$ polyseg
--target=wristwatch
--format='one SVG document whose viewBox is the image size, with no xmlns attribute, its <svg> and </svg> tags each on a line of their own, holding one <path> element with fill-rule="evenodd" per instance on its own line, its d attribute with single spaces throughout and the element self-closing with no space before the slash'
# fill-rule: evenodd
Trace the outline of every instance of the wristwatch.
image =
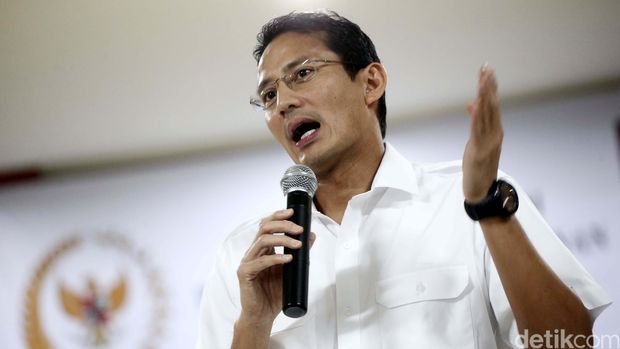
<svg viewBox="0 0 620 349">
<path fill-rule="evenodd" d="M 490 217 L 498 217 L 507 218 L 511 216 L 517 211 L 519 204 L 518 196 L 514 187 L 506 181 L 499 179 L 494 182 L 485 198 L 481 201 L 477 203 L 471 204 L 466 201 L 464 203 L 465 211 L 471 219 L 476 221 Z"/>
</svg>

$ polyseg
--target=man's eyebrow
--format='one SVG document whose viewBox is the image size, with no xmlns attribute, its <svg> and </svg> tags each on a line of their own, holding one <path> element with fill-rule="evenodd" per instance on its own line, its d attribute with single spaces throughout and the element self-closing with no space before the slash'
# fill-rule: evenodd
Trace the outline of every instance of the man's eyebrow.
<svg viewBox="0 0 620 349">
<path fill-rule="evenodd" d="M 309 59 L 311 59 L 307 56 L 301 56 L 303 57 L 299 57 L 292 61 L 288 63 L 284 66 L 283 71 L 287 71 Z M 270 84 L 275 80 L 273 79 L 267 79 L 260 82 L 257 88 L 257 94 L 261 94 L 260 93 L 264 87 Z"/>
</svg>

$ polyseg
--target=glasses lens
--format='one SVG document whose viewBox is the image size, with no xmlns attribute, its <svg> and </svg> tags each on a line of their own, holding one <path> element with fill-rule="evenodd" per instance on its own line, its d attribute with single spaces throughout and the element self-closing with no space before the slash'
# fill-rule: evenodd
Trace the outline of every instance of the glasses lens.
<svg viewBox="0 0 620 349">
<path fill-rule="evenodd" d="M 259 98 L 253 96 L 250 100 L 250 104 L 256 109 L 261 111 L 265 111 L 272 107 L 277 97 L 277 85 L 278 81 L 282 81 L 291 89 L 295 90 L 297 86 L 311 80 L 315 76 L 317 71 L 321 66 L 334 63 L 339 63 L 341 62 L 322 60 L 307 60 L 287 74 L 276 80 L 271 84 L 273 85 L 267 87 L 259 93 Z"/>
<path fill-rule="evenodd" d="M 270 87 L 267 88 L 261 92 L 261 102 L 262 104 L 265 108 L 269 108 L 275 101 L 277 97 L 277 84 L 274 83 L 274 85 Z"/>
<path fill-rule="evenodd" d="M 300 67 L 295 70 L 293 74 L 290 75 L 290 80 L 289 84 L 292 88 L 297 85 L 309 81 L 314 76 L 317 69 L 318 68 L 307 64 Z"/>
</svg>

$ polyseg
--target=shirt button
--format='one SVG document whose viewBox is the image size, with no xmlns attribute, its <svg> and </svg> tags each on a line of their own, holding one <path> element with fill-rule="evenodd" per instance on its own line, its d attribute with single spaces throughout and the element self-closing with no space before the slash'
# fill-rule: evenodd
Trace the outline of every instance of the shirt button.
<svg viewBox="0 0 620 349">
<path fill-rule="evenodd" d="M 343 248 L 348 250 L 348 248 L 349 250 L 352 246 L 351 242 L 347 241 L 343 243 Z"/>
<path fill-rule="evenodd" d="M 348 316 L 352 315 L 352 308 L 349 306 L 348 305 L 345 309 L 345 315 Z"/>
</svg>

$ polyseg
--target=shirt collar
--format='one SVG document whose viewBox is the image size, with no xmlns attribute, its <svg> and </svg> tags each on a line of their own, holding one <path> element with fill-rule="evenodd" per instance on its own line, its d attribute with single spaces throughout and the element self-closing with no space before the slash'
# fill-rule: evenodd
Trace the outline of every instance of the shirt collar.
<svg viewBox="0 0 620 349">
<path fill-rule="evenodd" d="M 419 187 L 417 182 L 418 177 L 412 166 L 412 164 L 405 158 L 390 144 L 386 142 L 385 145 L 386 147 L 384 155 L 373 181 L 371 188 L 371 190 L 375 188 L 392 188 L 401 190 L 411 194 L 415 194 L 419 192 Z"/>
</svg>

